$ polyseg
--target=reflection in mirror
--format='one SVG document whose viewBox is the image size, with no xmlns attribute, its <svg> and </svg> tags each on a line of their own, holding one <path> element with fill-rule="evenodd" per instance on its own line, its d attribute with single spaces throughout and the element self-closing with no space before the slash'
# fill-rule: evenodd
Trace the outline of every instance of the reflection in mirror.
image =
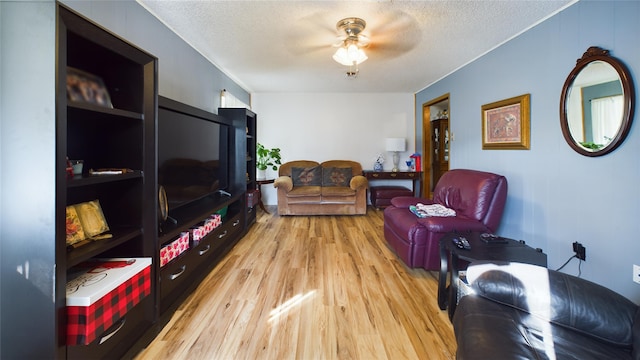
<svg viewBox="0 0 640 360">
<path fill-rule="evenodd" d="M 629 129 L 633 113 L 633 103 L 634 95 L 633 85 L 626 69 L 623 64 L 616 59 L 608 55 L 608 51 L 596 47 L 592 47 L 587 50 L 565 82 L 561 99 L 561 124 L 564 136 L 571 147 L 578 152 L 587 156 L 598 156 L 606 154 L 616 148 L 624 139 Z"/>
<path fill-rule="evenodd" d="M 604 147 L 612 141 L 619 129 L 622 121 L 622 111 L 623 107 L 622 86 L 617 73 L 613 67 L 604 61 L 594 61 L 587 65 L 578 75 L 574 81 L 567 100 L 567 118 L 572 138 L 582 146 L 593 151 Z"/>
</svg>

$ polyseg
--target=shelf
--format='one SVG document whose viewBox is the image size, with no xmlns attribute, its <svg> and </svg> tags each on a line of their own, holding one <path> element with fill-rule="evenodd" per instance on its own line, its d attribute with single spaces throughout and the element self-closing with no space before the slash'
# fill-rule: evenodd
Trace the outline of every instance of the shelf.
<svg viewBox="0 0 640 360">
<path fill-rule="evenodd" d="M 176 225 L 167 220 L 162 226 L 159 236 L 159 245 L 167 242 L 170 238 L 175 237 L 182 232 L 199 223 L 218 210 L 226 206 L 230 206 L 241 199 L 239 195 L 234 195 L 230 197 L 222 195 L 215 195 L 203 199 L 186 207 L 176 209 L 175 211 L 169 213 L 169 216 L 176 221 Z"/>
<path fill-rule="evenodd" d="M 255 189 L 256 165 L 256 160 L 257 116 L 253 111 L 243 108 L 218 108 L 218 114 L 231 120 L 237 130 L 235 135 L 232 139 L 233 144 L 232 148 L 234 161 L 230 164 L 235 183 L 239 185 L 244 184 L 243 192 Z M 255 212 L 244 201 L 245 232 L 256 221 Z"/>
<path fill-rule="evenodd" d="M 77 175 L 67 180 L 67 187 L 70 188 L 76 187 L 93 185 L 106 183 L 110 183 L 129 180 L 143 178 L 143 174 L 141 170 L 136 170 L 130 173 L 111 175 Z"/>
<path fill-rule="evenodd" d="M 140 113 L 123 110 L 115 108 L 110 108 L 90 103 L 73 101 L 69 101 L 68 106 L 71 109 L 75 109 L 92 112 L 99 113 L 106 115 L 113 116 L 142 120 L 144 119 L 144 115 Z"/>
<path fill-rule="evenodd" d="M 141 228 L 125 228 L 123 229 L 115 229 L 108 232 L 114 236 L 111 239 L 97 240 L 76 248 L 72 248 L 68 247 L 67 262 L 66 267 L 70 268 L 78 264 L 126 242 L 143 234 Z"/>
<path fill-rule="evenodd" d="M 65 346 L 67 319 L 64 315 L 66 281 L 69 269 L 92 258 L 118 257 L 157 257 L 156 233 L 158 204 L 156 156 L 157 80 L 157 58 L 62 5 L 57 2 L 56 61 L 56 110 L 56 204 L 55 293 L 57 313 L 54 326 L 43 327 L 43 332 L 51 333 L 54 338 L 45 342 L 57 345 L 56 353 L 44 358 L 120 358 L 156 320 L 155 301 L 158 292 L 157 279 L 152 277 L 149 300 L 137 305 L 139 312 L 136 318 L 127 316 L 126 327 L 106 345 Z M 86 242 L 76 248 L 66 245 L 65 220 L 65 206 L 98 200 L 110 229 L 104 234 L 112 234 L 111 238 Z M 87 101 L 72 101 L 67 95 L 70 67 L 89 74 L 86 80 L 74 83 Z M 66 177 L 66 159 L 83 160 L 84 174 Z M 98 105 L 99 99 L 91 96 L 87 89 L 96 85 L 109 95 L 110 106 Z M 128 169 L 133 171 L 112 175 L 90 175 L 90 170 L 101 168 Z M 152 274 L 157 271 L 156 259 L 152 261 Z M 110 332 L 97 329 L 105 336 Z M 125 333 L 126 341 L 120 338 Z"/>
</svg>

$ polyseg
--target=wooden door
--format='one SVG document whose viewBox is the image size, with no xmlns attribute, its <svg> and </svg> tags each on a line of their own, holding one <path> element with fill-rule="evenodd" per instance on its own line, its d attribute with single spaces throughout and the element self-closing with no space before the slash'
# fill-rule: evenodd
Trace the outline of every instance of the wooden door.
<svg viewBox="0 0 640 360">
<path fill-rule="evenodd" d="M 450 155 L 450 130 L 449 95 L 448 93 L 431 100 L 423 104 L 423 134 L 422 132 L 423 146 L 422 151 L 423 157 L 422 161 L 423 167 L 422 172 L 422 176 L 424 183 L 422 197 L 432 197 L 433 188 L 443 173 L 449 170 Z"/>
</svg>

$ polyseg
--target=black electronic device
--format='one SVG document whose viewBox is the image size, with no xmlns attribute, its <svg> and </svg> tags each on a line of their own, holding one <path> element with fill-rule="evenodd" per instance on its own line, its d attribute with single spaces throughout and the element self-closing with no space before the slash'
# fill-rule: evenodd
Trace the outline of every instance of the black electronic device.
<svg viewBox="0 0 640 360">
<path fill-rule="evenodd" d="M 464 237 L 460 236 L 458 237 L 454 237 L 452 240 L 452 241 L 457 247 L 461 249 L 470 250 L 471 248 L 471 246 L 467 239 Z"/>
<path fill-rule="evenodd" d="M 170 215 L 171 211 L 227 189 L 229 185 L 229 152 L 230 124 L 222 117 L 188 105 L 169 99 L 160 97 L 158 113 L 158 184 L 163 187 L 166 193 L 167 210 Z"/>
<path fill-rule="evenodd" d="M 485 243 L 492 244 L 499 244 L 508 243 L 507 239 L 504 238 L 494 234 L 488 233 L 483 233 L 480 235 L 481 241 L 482 239 Z"/>
</svg>

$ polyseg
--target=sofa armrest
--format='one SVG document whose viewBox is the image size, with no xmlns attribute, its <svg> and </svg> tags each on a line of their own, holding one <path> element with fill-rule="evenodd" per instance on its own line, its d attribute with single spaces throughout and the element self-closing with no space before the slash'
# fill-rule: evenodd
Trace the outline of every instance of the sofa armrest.
<svg viewBox="0 0 640 360">
<path fill-rule="evenodd" d="M 293 182 L 291 178 L 287 176 L 280 176 L 274 180 L 274 187 L 276 188 L 280 188 L 287 192 L 291 191 L 293 188 Z"/>
<path fill-rule="evenodd" d="M 357 190 L 364 189 L 368 188 L 368 181 L 364 176 L 360 175 L 356 175 L 351 178 L 350 183 L 350 188 L 357 191 Z"/>
<path fill-rule="evenodd" d="M 431 199 L 423 198 L 408 196 L 398 196 L 400 197 L 395 197 L 391 199 L 391 204 L 396 207 L 401 208 L 408 208 L 412 205 L 416 205 L 417 203 L 421 203 L 427 205 L 435 204 Z"/>
<path fill-rule="evenodd" d="M 638 306 L 619 294 L 598 284 L 573 276 L 546 268 L 528 264 L 499 262 L 474 262 L 468 268 L 467 277 L 476 294 L 488 299 L 529 313 L 552 323 L 617 346 L 631 347 L 633 343 L 633 325 Z"/>
</svg>

